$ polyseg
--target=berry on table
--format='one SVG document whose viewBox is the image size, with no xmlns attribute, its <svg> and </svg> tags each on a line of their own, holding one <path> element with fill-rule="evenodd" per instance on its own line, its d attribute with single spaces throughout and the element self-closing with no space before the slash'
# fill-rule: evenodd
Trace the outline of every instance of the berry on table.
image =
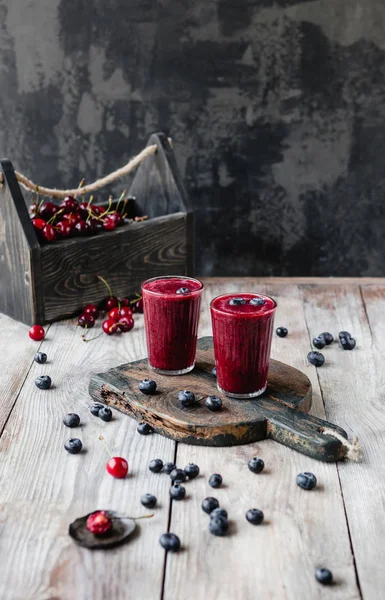
<svg viewBox="0 0 385 600">
<path fill-rule="evenodd" d="M 32 218 L 32 223 L 35 229 L 40 230 L 42 230 L 46 225 L 46 221 L 42 219 L 38 218 L 34 218 L 33 220 Z"/>
<path fill-rule="evenodd" d="M 58 237 L 62 238 L 66 238 L 70 236 L 72 231 L 72 228 L 70 224 L 66 221 L 61 221 L 56 224 L 56 229 Z"/>
<path fill-rule="evenodd" d="M 312 351 L 308 353 L 307 358 L 308 362 L 313 365 L 317 367 L 321 367 L 324 363 L 325 362 L 325 358 L 323 354 L 317 351 Z"/>
<path fill-rule="evenodd" d="M 95 403 L 89 407 L 91 413 L 95 416 L 99 416 L 99 412 L 104 406 L 103 404 Z"/>
<path fill-rule="evenodd" d="M 99 311 L 98 307 L 94 304 L 88 304 L 84 307 L 83 312 L 83 314 L 88 314 L 94 317 L 94 319 L 97 319 L 99 315 Z"/>
<path fill-rule="evenodd" d="M 46 224 L 46 225 L 42 230 L 42 236 L 45 241 L 50 242 L 55 240 L 56 236 L 55 230 L 51 224 Z"/>
<path fill-rule="evenodd" d="M 112 526 L 112 521 L 109 517 L 105 511 L 96 511 L 90 515 L 87 519 L 86 524 L 86 528 L 92 533 L 96 535 L 102 535 L 106 533 L 111 530 Z"/>
<path fill-rule="evenodd" d="M 222 400 L 218 397 L 214 395 L 210 396 L 208 396 L 205 401 L 205 404 L 208 409 L 213 412 L 218 411 L 222 408 Z"/>
<path fill-rule="evenodd" d="M 82 327 L 83 328 L 90 328 L 94 327 L 95 323 L 95 319 L 92 315 L 83 313 L 78 317 L 78 325 Z"/>
<path fill-rule="evenodd" d="M 339 338 L 344 337 L 350 338 L 352 337 L 350 333 L 346 331 L 340 331 L 339 334 Z"/>
<path fill-rule="evenodd" d="M 104 306 L 105 310 L 109 311 L 115 307 L 119 306 L 118 305 L 118 300 L 116 296 L 111 296 L 105 301 Z"/>
<path fill-rule="evenodd" d="M 153 433 L 155 431 L 154 430 L 150 425 L 145 422 L 139 422 L 137 428 L 137 432 L 142 435 L 148 435 Z"/>
<path fill-rule="evenodd" d="M 66 196 L 63 200 L 60 205 L 60 209 L 63 209 L 66 213 L 77 212 L 79 208 L 78 202 L 76 200 L 73 196 Z"/>
<path fill-rule="evenodd" d="M 200 470 L 198 465 L 191 463 L 189 463 L 184 469 L 184 471 L 186 475 L 189 480 L 195 479 L 199 474 Z"/>
<path fill-rule="evenodd" d="M 141 504 L 147 508 L 151 509 L 155 507 L 157 502 L 157 498 L 153 495 L 149 493 L 147 493 L 141 496 Z"/>
<path fill-rule="evenodd" d="M 191 406 L 193 405 L 195 401 L 195 397 L 194 393 L 188 390 L 178 391 L 178 399 L 182 406 L 186 408 Z"/>
<path fill-rule="evenodd" d="M 209 485 L 213 488 L 217 488 L 221 487 L 223 480 L 221 475 L 219 474 L 214 474 L 210 476 L 209 481 Z"/>
<path fill-rule="evenodd" d="M 38 388 L 43 390 L 47 390 L 51 387 L 52 381 L 50 377 L 46 375 L 38 376 L 35 380 L 35 384 Z"/>
<path fill-rule="evenodd" d="M 311 490 L 315 488 L 317 483 L 317 481 L 316 476 L 312 473 L 308 472 L 304 472 L 299 474 L 298 474 L 296 478 L 296 484 L 301 488 L 305 490 Z"/>
<path fill-rule="evenodd" d="M 186 491 L 185 487 L 184 487 L 177 483 L 177 484 L 172 485 L 172 486 L 169 491 L 169 494 L 171 498 L 178 501 L 183 499 L 186 495 Z"/>
<path fill-rule="evenodd" d="M 80 416 L 75 413 L 69 413 L 63 418 L 63 422 L 67 427 L 71 428 L 78 427 L 80 423 Z"/>
<path fill-rule="evenodd" d="M 48 202 L 44 202 L 40 208 L 39 213 L 41 217 L 48 220 L 55 215 L 58 211 L 58 206 L 51 202 L 47 201 Z"/>
<path fill-rule="evenodd" d="M 119 320 L 120 316 L 120 311 L 118 307 L 115 307 L 109 311 L 108 314 L 108 318 L 116 322 L 116 324 Z"/>
<path fill-rule="evenodd" d="M 135 323 L 133 318 L 131 317 L 123 316 L 125 317 L 120 317 L 120 319 L 118 323 L 117 324 L 119 329 L 123 332 L 127 332 L 131 330 L 134 326 Z"/>
<path fill-rule="evenodd" d="M 170 474 L 171 480 L 176 483 L 180 483 L 185 481 L 186 479 L 186 474 L 184 470 L 176 468 Z"/>
<path fill-rule="evenodd" d="M 212 497 L 208 497 L 203 500 L 203 501 L 201 506 L 203 511 L 209 514 L 214 510 L 219 507 L 219 503 L 217 499 Z"/>
<path fill-rule="evenodd" d="M 112 476 L 116 478 L 123 478 L 127 475 L 128 471 L 128 463 L 124 458 L 120 457 L 111 457 L 106 465 L 106 469 L 108 473 Z"/>
<path fill-rule="evenodd" d="M 98 413 L 99 419 L 100 417 L 103 421 L 108 422 L 112 420 L 112 412 L 110 408 L 109 407 L 105 407 L 103 406 L 99 411 Z"/>
<path fill-rule="evenodd" d="M 322 332 L 319 337 L 323 337 L 325 341 L 325 344 L 328 345 L 332 344 L 332 343 L 334 340 L 333 336 L 331 333 L 327 332 Z"/>
<path fill-rule="evenodd" d="M 46 354 L 42 352 L 37 352 L 34 357 L 34 361 L 40 364 L 42 364 L 46 363 L 47 359 L 47 354 Z"/>
<path fill-rule="evenodd" d="M 321 333 L 321 335 L 317 336 L 318 337 L 313 338 L 312 342 L 314 346 L 318 349 L 322 349 L 325 347 L 326 343 L 324 338 Z"/>
<path fill-rule="evenodd" d="M 356 345 L 356 341 L 355 339 L 351 337 L 342 336 L 339 338 L 340 344 L 343 350 L 352 350 L 354 349 Z"/>
<path fill-rule="evenodd" d="M 79 453 L 82 449 L 82 443 L 80 439 L 76 438 L 72 438 L 68 440 L 67 440 L 64 445 L 65 449 L 71 454 L 75 454 Z"/>
<path fill-rule="evenodd" d="M 229 301 L 229 305 L 234 306 L 244 305 L 247 303 L 246 299 L 242 298 L 231 298 Z"/>
<path fill-rule="evenodd" d="M 166 533 L 161 536 L 159 541 L 161 546 L 167 551 L 175 552 L 179 551 L 180 547 L 180 540 L 178 536 L 172 533 Z"/>
<path fill-rule="evenodd" d="M 283 338 L 287 336 L 288 334 L 288 329 L 284 327 L 278 327 L 276 330 L 276 335 L 279 337 Z"/>
<path fill-rule="evenodd" d="M 129 306 L 127 306 L 123 305 L 120 309 L 119 314 L 119 318 L 125 317 L 132 318 L 133 312 Z"/>
<path fill-rule="evenodd" d="M 190 293 L 192 291 L 188 288 L 186 287 L 182 287 L 178 289 L 177 288 L 176 294 L 178 294 L 178 295 Z"/>
<path fill-rule="evenodd" d="M 220 518 L 216 517 L 214 517 L 210 519 L 209 528 L 210 533 L 217 536 L 223 536 L 227 534 L 229 526 L 228 523 L 227 519 Z"/>
<path fill-rule="evenodd" d="M 32 340 L 36 341 L 40 341 L 44 339 L 45 333 L 45 331 L 43 327 L 39 325 L 35 325 L 30 328 L 29 332 L 29 336 Z"/>
<path fill-rule="evenodd" d="M 143 299 L 141 298 L 134 303 L 133 308 L 133 312 L 135 313 L 142 314 L 143 312 Z"/>
<path fill-rule="evenodd" d="M 104 332 L 108 335 L 113 335 L 118 330 L 118 326 L 116 322 L 111 319 L 106 319 L 102 324 L 102 328 Z"/>
<path fill-rule="evenodd" d="M 210 514 L 210 518 L 221 518 L 227 520 L 228 518 L 228 514 L 226 510 L 222 508 L 215 508 Z"/>
<path fill-rule="evenodd" d="M 170 474 L 172 471 L 176 469 L 176 465 L 174 463 L 168 462 L 164 464 L 162 471 L 166 473 L 166 474 Z"/>
<path fill-rule="evenodd" d="M 254 525 L 258 525 L 262 523 L 264 518 L 264 515 L 262 511 L 258 509 L 254 508 L 253 509 L 249 509 L 246 513 L 246 518 L 248 522 Z"/>
<path fill-rule="evenodd" d="M 333 580 L 333 576 L 331 571 L 329 569 L 323 568 L 317 568 L 315 572 L 315 576 L 318 582 L 319 582 L 324 585 L 328 585 L 332 584 Z"/>
<path fill-rule="evenodd" d="M 139 382 L 138 387 L 141 392 L 146 395 L 151 395 L 155 394 L 157 387 L 157 385 L 155 381 L 148 379 L 144 379 Z"/>
<path fill-rule="evenodd" d="M 257 457 L 254 457 L 248 461 L 248 467 L 250 471 L 256 474 L 259 474 L 263 470 L 265 465 L 263 460 Z"/>
<path fill-rule="evenodd" d="M 149 470 L 154 473 L 158 473 L 162 470 L 163 466 L 163 461 L 160 459 L 154 459 L 150 461 L 149 466 Z"/>
</svg>

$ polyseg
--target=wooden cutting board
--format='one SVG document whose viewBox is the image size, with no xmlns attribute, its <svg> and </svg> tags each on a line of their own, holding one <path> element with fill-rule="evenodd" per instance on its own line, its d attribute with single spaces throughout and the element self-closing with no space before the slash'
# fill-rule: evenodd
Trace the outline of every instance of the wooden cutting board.
<svg viewBox="0 0 385 600">
<path fill-rule="evenodd" d="M 345 449 L 341 442 L 333 436 L 322 434 L 324 428 L 332 429 L 347 439 L 346 431 L 337 426 L 308 414 L 312 401 L 311 383 L 305 374 L 295 368 L 274 360 L 270 362 L 267 391 L 257 399 L 243 400 L 230 399 L 218 392 L 215 376 L 211 373 L 214 363 L 212 336 L 198 340 L 198 345 L 195 369 L 185 376 L 165 376 L 156 374 L 148 368 L 147 359 L 132 362 L 93 376 L 90 383 L 89 392 L 93 399 L 115 408 L 139 421 L 144 421 L 150 424 L 156 432 L 180 442 L 191 444 L 213 446 L 229 446 L 250 443 L 268 438 L 273 439 L 313 458 L 325 461 L 335 461 L 345 457 Z M 195 393 L 198 402 L 193 407 L 183 408 L 177 398 L 178 390 L 189 389 Z M 157 381 L 157 393 L 148 397 L 138 390 L 138 382 L 146 377 Z M 219 395 L 223 401 L 222 411 L 212 412 L 205 407 L 204 399 L 210 395 Z"/>
</svg>

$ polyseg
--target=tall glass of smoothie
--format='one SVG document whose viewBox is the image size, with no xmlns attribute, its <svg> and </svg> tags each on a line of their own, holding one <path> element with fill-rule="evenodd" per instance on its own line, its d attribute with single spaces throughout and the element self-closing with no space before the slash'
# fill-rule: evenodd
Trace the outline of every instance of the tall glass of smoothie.
<svg viewBox="0 0 385 600">
<path fill-rule="evenodd" d="M 142 291 L 149 366 L 155 371 L 161 374 L 172 375 L 179 375 L 186 374 L 194 368 L 195 360 L 201 297 L 203 285 L 199 280 L 180 276 L 166 276 L 149 279 L 142 284 Z"/>
<path fill-rule="evenodd" d="M 211 301 L 211 314 L 218 389 L 229 396 L 242 399 L 257 397 L 263 393 L 266 389 L 276 302 L 270 297 L 254 293 L 244 293 L 240 294 L 228 294 L 216 297 Z"/>
</svg>

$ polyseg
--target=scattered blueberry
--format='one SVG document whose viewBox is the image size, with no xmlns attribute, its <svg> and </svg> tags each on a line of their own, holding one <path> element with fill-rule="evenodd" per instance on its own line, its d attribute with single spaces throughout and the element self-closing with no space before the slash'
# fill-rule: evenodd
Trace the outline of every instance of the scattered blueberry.
<svg viewBox="0 0 385 600">
<path fill-rule="evenodd" d="M 70 438 L 72 439 L 67 440 L 64 445 L 65 449 L 71 454 L 75 454 L 79 453 L 82 449 L 82 443 L 80 439 L 74 438 Z"/>
<path fill-rule="evenodd" d="M 169 474 L 174 470 L 176 469 L 176 465 L 174 463 L 168 462 L 166 463 L 165 463 L 162 470 L 166 473 Z"/>
<path fill-rule="evenodd" d="M 329 569 L 323 568 L 317 568 L 315 574 L 317 581 L 324 585 L 329 585 L 333 582 L 333 577 L 332 573 Z"/>
<path fill-rule="evenodd" d="M 178 484 L 175 484 L 170 488 L 169 493 L 170 497 L 175 500 L 181 500 L 185 497 L 186 493 L 186 488 Z"/>
<path fill-rule="evenodd" d="M 147 493 L 141 496 L 141 504 L 147 508 L 151 509 L 155 507 L 157 502 L 157 498 L 154 495 Z"/>
<path fill-rule="evenodd" d="M 212 396 L 208 396 L 205 401 L 205 404 L 208 409 L 214 412 L 219 411 L 222 407 L 222 400 L 218 397 L 214 395 Z"/>
<path fill-rule="evenodd" d="M 47 359 L 47 354 L 46 354 L 42 352 L 37 352 L 34 357 L 35 362 L 42 364 L 46 363 Z"/>
<path fill-rule="evenodd" d="M 249 509 L 246 513 L 246 518 L 248 522 L 254 525 L 259 525 L 263 522 L 264 518 L 264 514 L 261 510 L 254 508 L 253 509 Z"/>
<path fill-rule="evenodd" d="M 96 403 L 90 406 L 90 412 L 95 416 L 99 416 L 99 412 L 103 407 L 104 409 L 104 405 L 97 403 Z"/>
<path fill-rule="evenodd" d="M 323 337 L 325 341 L 325 344 L 328 345 L 332 344 L 332 343 L 334 340 L 333 336 L 331 333 L 327 332 L 322 332 L 319 337 Z"/>
<path fill-rule="evenodd" d="M 63 418 L 63 422 L 66 426 L 71 428 L 79 426 L 80 422 L 80 416 L 74 413 L 69 413 Z"/>
<path fill-rule="evenodd" d="M 223 536 L 227 534 L 229 525 L 227 520 L 222 518 L 214 517 L 210 519 L 209 528 L 210 533 L 217 536 Z"/>
<path fill-rule="evenodd" d="M 199 474 L 200 470 L 198 465 L 191 463 L 189 463 L 184 469 L 184 471 L 189 480 L 195 479 Z"/>
<path fill-rule="evenodd" d="M 264 461 L 259 458 L 255 457 L 251 459 L 250 459 L 248 463 L 248 467 L 250 471 L 257 474 L 261 472 L 264 468 Z"/>
<path fill-rule="evenodd" d="M 256 306 L 261 306 L 265 304 L 265 300 L 262 298 L 252 298 L 249 302 L 249 304 Z"/>
<path fill-rule="evenodd" d="M 150 461 L 149 466 L 149 470 L 154 473 L 159 473 L 162 469 L 164 465 L 163 466 L 163 461 L 160 459 L 154 459 Z"/>
<path fill-rule="evenodd" d="M 278 336 L 282 338 L 286 337 L 288 334 L 288 329 L 284 327 L 278 327 L 276 330 L 277 337 Z"/>
<path fill-rule="evenodd" d="M 45 375 L 44 375 L 37 377 L 35 380 L 35 385 L 40 389 L 44 390 L 48 390 L 51 386 L 52 381 L 50 377 Z"/>
<path fill-rule="evenodd" d="M 325 347 L 326 343 L 324 338 L 322 335 L 318 335 L 320 336 L 313 338 L 313 345 L 318 349 L 322 349 Z"/>
<path fill-rule="evenodd" d="M 307 358 L 309 363 L 317 367 L 321 367 L 324 363 L 325 362 L 325 358 L 323 354 L 317 351 L 312 351 L 308 353 Z"/>
<path fill-rule="evenodd" d="M 141 434 L 142 435 L 148 435 L 154 432 L 153 428 L 148 424 L 145 422 L 139 422 L 137 428 L 137 432 Z"/>
<path fill-rule="evenodd" d="M 185 481 L 186 479 L 186 475 L 185 471 L 181 469 L 175 468 L 170 474 L 171 480 L 176 483 L 181 483 Z"/>
<path fill-rule="evenodd" d="M 203 511 L 209 514 L 214 510 L 219 507 L 219 503 L 217 499 L 212 497 L 209 497 L 204 499 L 201 506 L 202 506 Z"/>
<path fill-rule="evenodd" d="M 178 399 L 182 406 L 186 408 L 189 407 L 194 404 L 195 400 L 195 396 L 194 393 L 188 390 L 178 391 Z"/>
<path fill-rule="evenodd" d="M 343 336 L 339 338 L 340 344 L 344 351 L 345 350 L 352 350 L 354 349 L 356 345 L 356 341 L 354 338 L 350 337 L 349 338 L 344 336 Z"/>
<path fill-rule="evenodd" d="M 298 474 L 296 478 L 296 484 L 301 488 L 305 490 L 311 490 L 315 488 L 317 483 L 317 480 L 314 474 L 309 472 L 305 472 Z"/>
<path fill-rule="evenodd" d="M 191 292 L 192 291 L 188 288 L 186 287 L 183 287 L 179 288 L 176 292 L 176 294 L 186 294 Z"/>
<path fill-rule="evenodd" d="M 339 334 L 339 338 L 344 337 L 350 338 L 352 337 L 350 333 L 346 331 L 340 331 Z"/>
<path fill-rule="evenodd" d="M 242 305 L 246 304 L 246 299 L 240 298 L 231 298 L 229 302 L 229 304 L 233 306 Z"/>
<path fill-rule="evenodd" d="M 223 482 L 222 476 L 219 474 L 214 474 L 210 476 L 209 481 L 209 485 L 213 488 L 219 488 L 222 484 L 222 480 Z"/>
<path fill-rule="evenodd" d="M 210 514 L 210 518 L 221 518 L 227 520 L 228 518 L 228 514 L 226 510 L 222 508 L 215 508 Z"/>
<path fill-rule="evenodd" d="M 102 407 L 99 411 L 98 416 L 104 421 L 108 422 L 112 420 L 112 412 L 110 408 L 108 407 Z"/>
<path fill-rule="evenodd" d="M 155 381 L 148 379 L 144 379 L 139 382 L 138 387 L 141 392 L 146 395 L 151 395 L 155 394 L 157 387 L 157 385 Z"/>
<path fill-rule="evenodd" d="M 217 375 L 217 371 L 216 367 L 213 367 L 212 371 L 211 371 L 213 376 L 216 377 Z"/>
<path fill-rule="evenodd" d="M 179 537 L 172 533 L 166 533 L 161 536 L 159 541 L 161 546 L 167 551 L 176 552 L 180 549 L 180 541 Z"/>
</svg>

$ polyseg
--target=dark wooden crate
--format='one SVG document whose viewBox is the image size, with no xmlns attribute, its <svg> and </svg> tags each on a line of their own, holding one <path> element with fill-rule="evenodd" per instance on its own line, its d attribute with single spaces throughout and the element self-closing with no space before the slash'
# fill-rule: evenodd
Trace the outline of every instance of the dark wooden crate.
<svg viewBox="0 0 385 600">
<path fill-rule="evenodd" d="M 0 189 L 0 311 L 28 324 L 37 323 L 41 324 L 76 314 L 88 303 L 101 301 L 107 294 L 104 286 L 96 276 L 101 275 L 108 281 L 116 295 L 123 296 L 139 291 L 141 282 L 146 278 L 170 274 L 192 275 L 194 265 L 193 216 L 170 143 L 165 134 L 159 133 L 151 136 L 147 144 L 157 144 L 157 152 L 145 159 L 138 169 L 128 193 L 136 197 L 142 214 L 148 215 L 149 220 L 125 225 L 112 232 L 104 232 L 96 236 L 72 238 L 45 245 L 40 245 L 30 220 L 25 200 L 18 183 L 11 162 L 5 159 L 0 161 L 5 183 Z"/>
</svg>

